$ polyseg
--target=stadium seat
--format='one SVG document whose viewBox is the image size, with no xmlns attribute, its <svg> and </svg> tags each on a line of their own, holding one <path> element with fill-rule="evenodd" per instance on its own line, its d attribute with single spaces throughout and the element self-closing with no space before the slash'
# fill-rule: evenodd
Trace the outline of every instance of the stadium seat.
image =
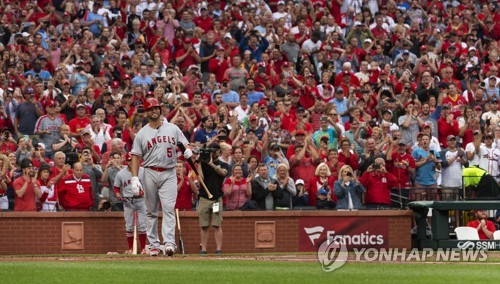
<svg viewBox="0 0 500 284">
<path fill-rule="evenodd" d="M 457 240 L 479 240 L 479 236 L 477 231 L 475 228 L 469 227 L 458 227 L 454 229 L 457 237 Z"/>
<path fill-rule="evenodd" d="M 494 232 L 493 236 L 494 240 L 500 240 L 500 230 L 498 230 Z"/>
</svg>

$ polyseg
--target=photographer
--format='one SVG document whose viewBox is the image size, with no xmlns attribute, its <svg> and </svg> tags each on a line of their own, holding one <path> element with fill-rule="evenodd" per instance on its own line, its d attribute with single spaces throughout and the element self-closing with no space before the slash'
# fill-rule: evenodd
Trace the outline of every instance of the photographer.
<svg viewBox="0 0 500 284">
<path fill-rule="evenodd" d="M 204 180 L 207 188 L 213 196 L 210 200 L 206 192 L 202 188 L 199 192 L 199 202 L 197 210 L 199 217 L 199 223 L 201 230 L 201 254 L 206 254 L 209 228 L 210 225 L 214 227 L 216 247 L 215 254 L 221 254 L 222 244 L 222 230 L 221 226 L 222 222 L 222 208 L 223 210 L 222 198 L 223 194 L 222 187 L 224 180 L 229 171 L 229 165 L 223 162 L 218 159 L 221 154 L 220 146 L 214 142 L 209 144 L 209 148 L 201 148 L 198 166 L 198 172 L 202 180 Z"/>
<path fill-rule="evenodd" d="M 365 204 L 367 209 L 389 209 L 391 204 L 390 191 L 391 188 L 397 186 L 397 180 L 395 176 L 390 173 L 388 173 L 385 167 L 385 162 L 383 158 L 377 158 L 375 161 L 360 178 L 359 181 L 366 189 L 365 200 Z"/>
<path fill-rule="evenodd" d="M 84 147 L 81 154 L 80 161 L 83 167 L 83 173 L 89 176 L 91 184 L 93 196 L 94 203 L 94 209 L 96 210 L 99 203 L 100 197 L 101 186 L 98 182 L 102 176 L 102 172 L 99 165 L 95 165 L 92 156 L 92 151 L 90 147 Z"/>
<path fill-rule="evenodd" d="M 351 167 L 346 165 L 339 170 L 338 180 L 334 184 L 334 193 L 337 198 L 337 209 L 362 209 L 363 207 L 361 199 L 361 194 L 365 192 L 364 188 L 359 182 L 356 178 Z"/>
</svg>

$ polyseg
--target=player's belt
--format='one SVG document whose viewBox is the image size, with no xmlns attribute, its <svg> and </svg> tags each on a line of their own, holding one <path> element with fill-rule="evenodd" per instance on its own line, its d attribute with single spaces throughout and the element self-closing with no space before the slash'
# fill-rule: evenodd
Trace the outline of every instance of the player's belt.
<svg viewBox="0 0 500 284">
<path fill-rule="evenodd" d="M 172 170 L 174 168 L 172 167 L 168 168 L 164 168 L 151 166 L 152 167 L 146 167 L 146 168 L 159 172 L 163 172 L 168 170 Z"/>
</svg>

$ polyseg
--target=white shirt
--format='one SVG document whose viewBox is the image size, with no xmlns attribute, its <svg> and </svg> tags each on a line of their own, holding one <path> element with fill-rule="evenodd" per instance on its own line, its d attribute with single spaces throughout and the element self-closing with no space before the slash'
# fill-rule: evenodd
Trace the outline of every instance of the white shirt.
<svg viewBox="0 0 500 284">
<path fill-rule="evenodd" d="M 462 165 L 458 159 L 442 169 L 442 187 L 462 187 Z M 454 152 L 450 151 L 452 150 L 446 152 L 446 156 L 441 158 L 443 161 L 444 159 L 449 160 L 454 158 L 459 154 L 456 148 Z"/>
<path fill-rule="evenodd" d="M 499 150 L 495 147 L 488 148 L 486 145 L 480 147 L 479 163 L 479 167 L 485 170 L 491 175 L 498 181 L 499 179 L 498 174 L 499 176 L 500 170 L 499 172 L 500 158 L 500 150 Z"/>
<path fill-rule="evenodd" d="M 492 125 L 496 125 L 500 120 L 500 111 L 496 111 L 496 113 L 491 112 L 493 111 L 489 111 L 485 113 L 481 117 L 483 121 L 486 121 L 487 119 L 491 119 L 490 124 Z"/>
</svg>

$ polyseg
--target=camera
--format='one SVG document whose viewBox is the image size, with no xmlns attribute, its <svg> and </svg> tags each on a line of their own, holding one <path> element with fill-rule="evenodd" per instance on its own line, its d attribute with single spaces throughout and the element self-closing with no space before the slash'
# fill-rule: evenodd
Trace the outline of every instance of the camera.
<svg viewBox="0 0 500 284">
<path fill-rule="evenodd" d="M 379 164 L 373 164 L 373 167 L 371 167 L 375 170 L 377 170 L 381 168 L 381 165 Z"/>
<path fill-rule="evenodd" d="M 219 149 L 212 148 L 202 147 L 204 148 L 200 148 L 199 153 L 200 156 L 199 157 L 200 162 L 205 163 L 209 163 L 211 159 L 211 154 L 216 152 Z"/>
<path fill-rule="evenodd" d="M 352 177 L 352 173 L 349 172 L 345 175 L 348 177 Z"/>
</svg>

